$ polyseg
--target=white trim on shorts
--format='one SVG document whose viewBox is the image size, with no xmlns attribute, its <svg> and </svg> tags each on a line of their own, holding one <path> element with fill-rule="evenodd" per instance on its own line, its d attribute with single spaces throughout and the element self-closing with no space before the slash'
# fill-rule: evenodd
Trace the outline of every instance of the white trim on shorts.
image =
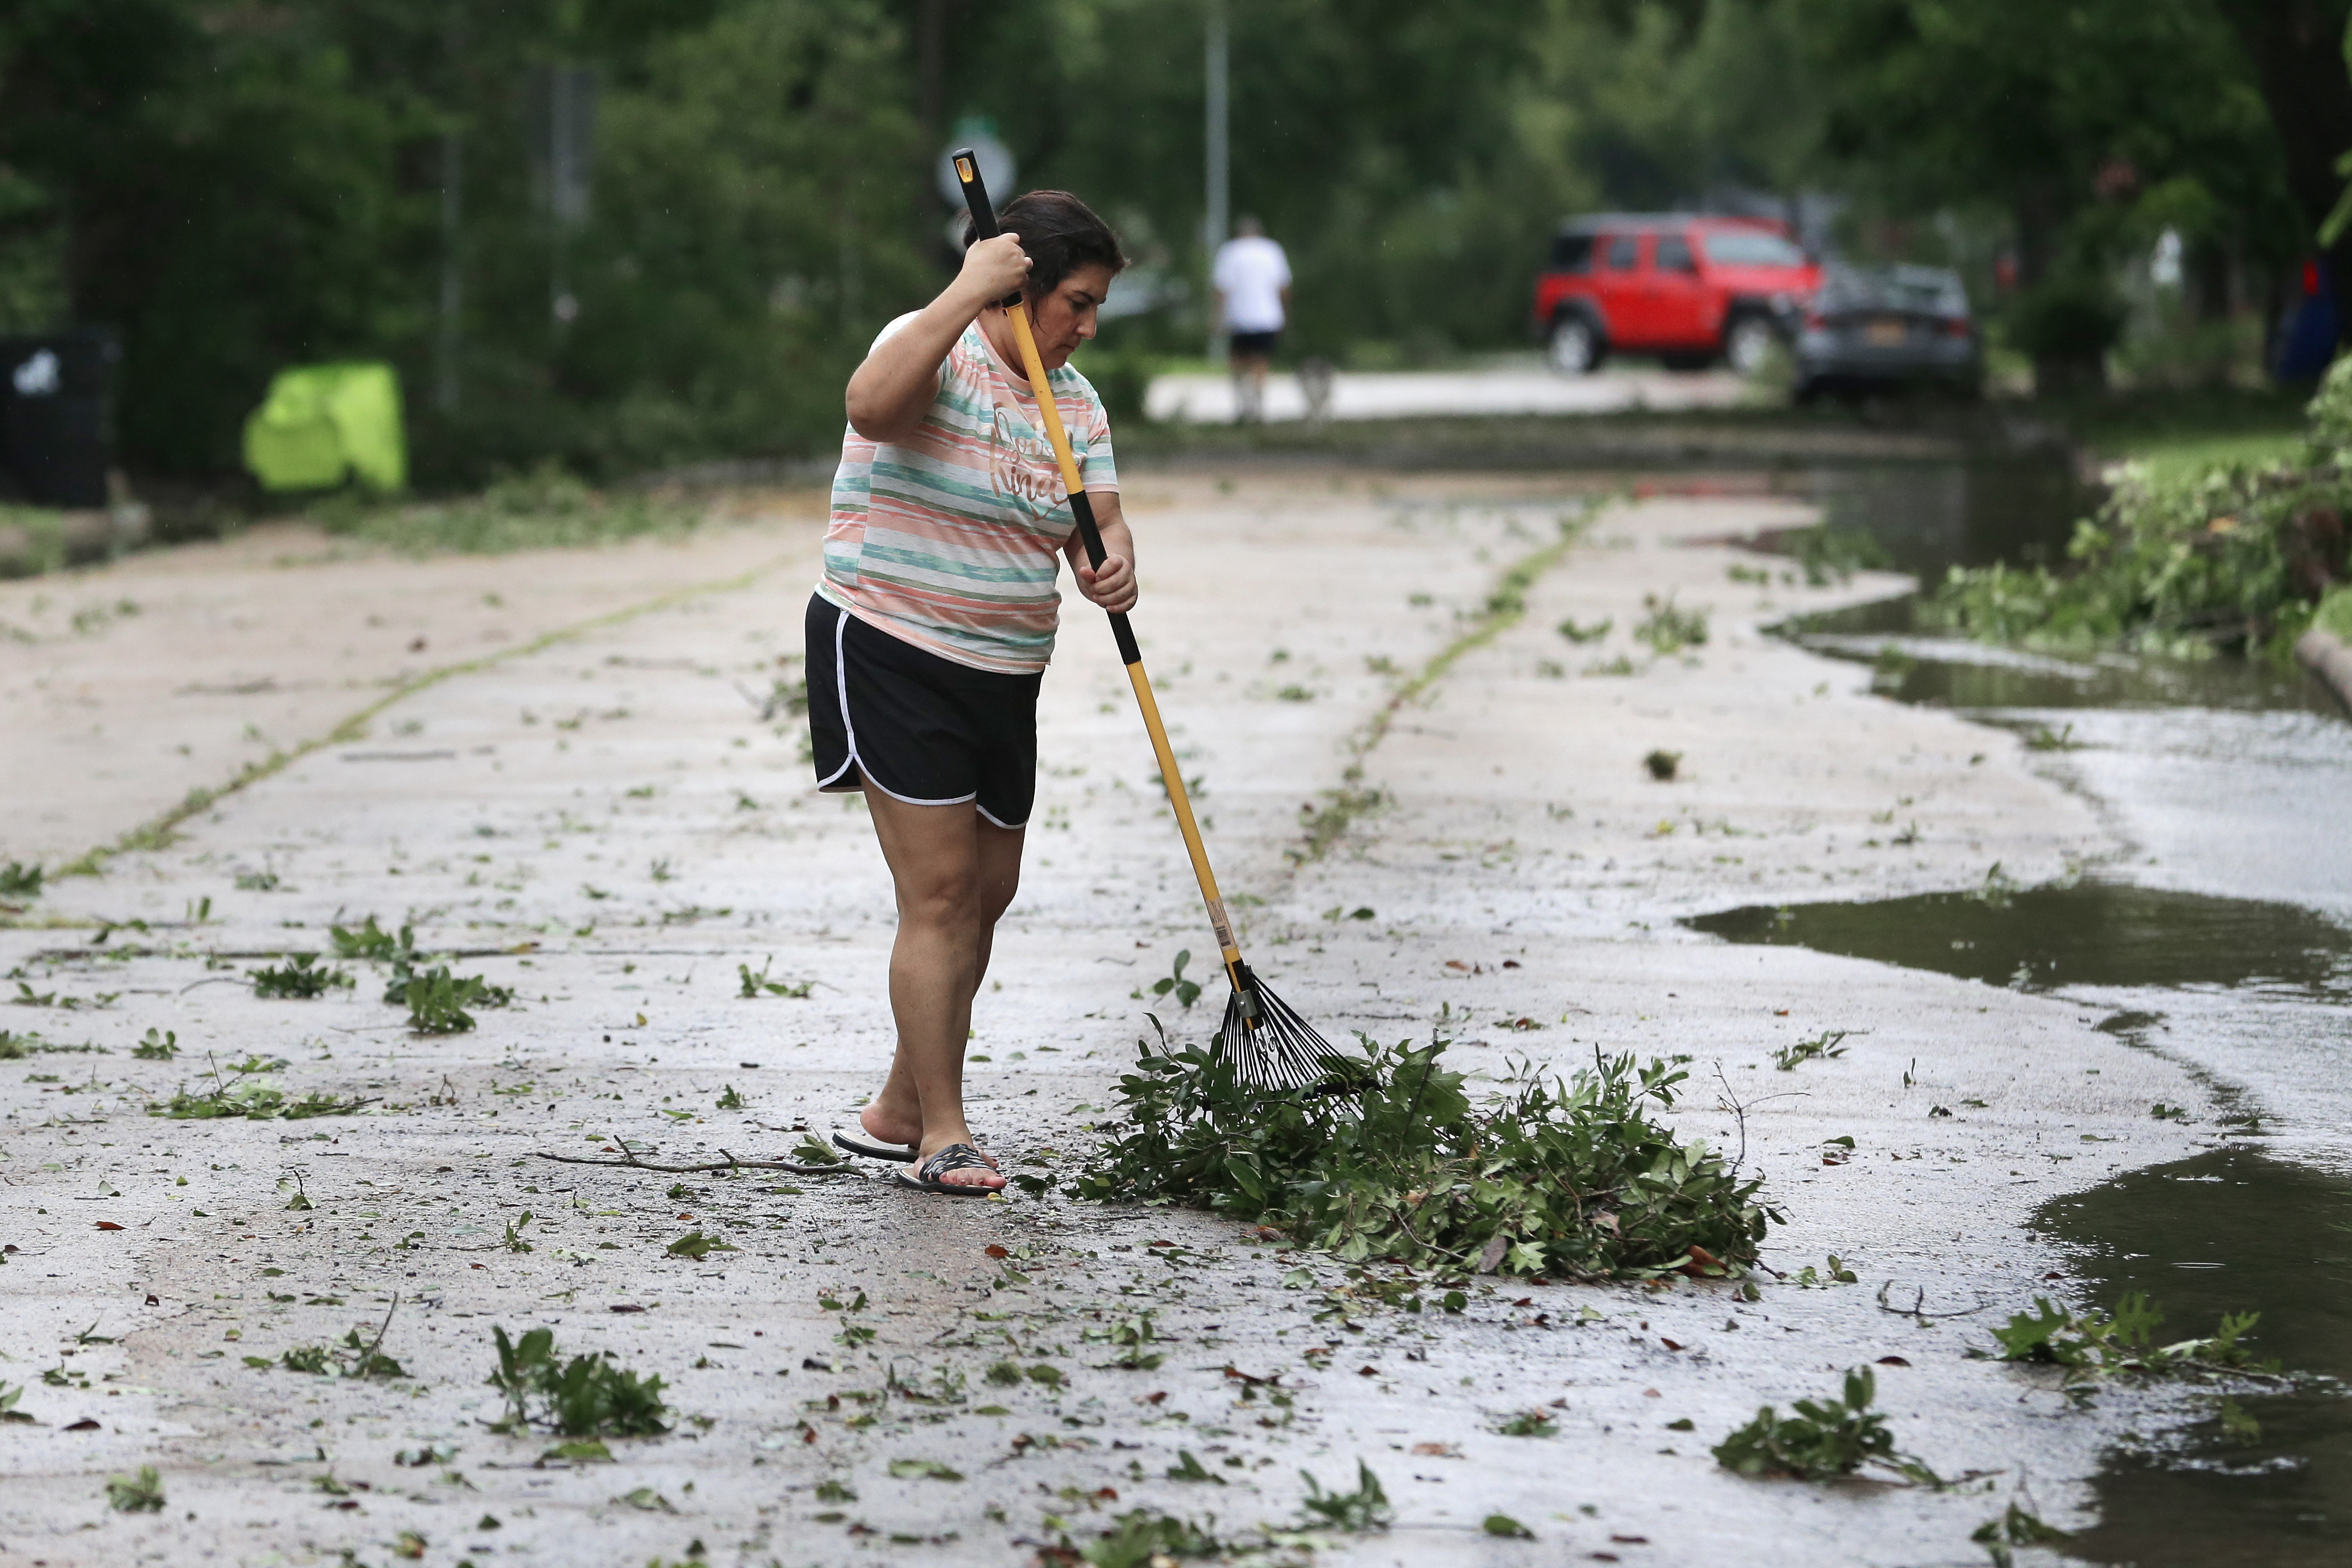
<svg viewBox="0 0 2352 1568">
<path fill-rule="evenodd" d="M 817 784 L 820 791 L 831 790 L 852 767 L 856 767 L 863 781 L 871 784 L 894 799 L 908 805 L 929 806 L 972 803 L 984 817 L 990 814 L 976 805 L 976 791 L 962 796 L 942 799 L 925 799 L 903 795 L 885 785 L 859 758 L 846 690 L 845 627 L 851 618 L 847 611 L 836 607 L 837 618 L 835 635 L 837 700 L 846 741 L 847 755 L 842 766 Z M 989 820 L 1000 826 L 1008 826 L 989 816 Z"/>
</svg>

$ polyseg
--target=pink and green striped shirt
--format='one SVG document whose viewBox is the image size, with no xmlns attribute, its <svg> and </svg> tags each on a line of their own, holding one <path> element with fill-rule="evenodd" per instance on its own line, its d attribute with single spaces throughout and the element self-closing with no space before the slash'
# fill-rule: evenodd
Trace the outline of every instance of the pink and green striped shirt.
<svg viewBox="0 0 2352 1568">
<path fill-rule="evenodd" d="M 1022 674 L 1041 671 L 1050 659 L 1058 619 L 1061 553 L 1076 527 L 1057 466 L 1024 377 L 1000 360 L 975 322 L 956 342 L 941 368 L 940 394 L 915 432 L 901 442 L 877 443 L 847 430 L 833 489 L 819 595 L 878 629 L 958 663 L 985 670 Z M 1047 375 L 1087 491 L 1117 491 L 1108 423 L 1097 392 L 1081 374 L 1066 366 Z M 894 321 L 875 342 L 878 344 L 912 317 Z"/>
</svg>

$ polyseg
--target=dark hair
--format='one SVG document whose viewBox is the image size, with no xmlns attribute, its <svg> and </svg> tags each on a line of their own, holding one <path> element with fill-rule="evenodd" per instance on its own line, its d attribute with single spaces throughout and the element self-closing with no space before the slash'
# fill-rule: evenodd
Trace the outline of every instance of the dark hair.
<svg viewBox="0 0 2352 1568">
<path fill-rule="evenodd" d="M 1102 264 L 1116 276 L 1129 262 L 1111 227 L 1078 197 L 1062 190 L 1041 190 L 1023 193 L 998 210 L 999 227 L 1018 236 L 1023 248 L 1034 262 L 1025 290 L 1033 300 L 1052 293 L 1077 268 Z M 969 216 L 965 219 L 964 246 L 972 244 Z"/>
</svg>

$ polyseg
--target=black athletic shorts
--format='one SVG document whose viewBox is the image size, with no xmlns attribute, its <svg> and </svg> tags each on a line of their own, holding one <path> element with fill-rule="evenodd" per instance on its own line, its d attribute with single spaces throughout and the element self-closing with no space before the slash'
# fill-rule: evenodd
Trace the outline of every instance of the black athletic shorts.
<svg viewBox="0 0 2352 1568">
<path fill-rule="evenodd" d="M 814 767 L 821 791 L 856 792 L 866 779 L 897 800 L 929 806 L 973 802 L 982 816 L 1001 828 L 1024 826 L 1033 806 L 1035 789 L 1035 708 L 1043 675 L 983 671 L 946 659 L 871 626 L 814 595 L 807 610 L 806 664 Z"/>
<path fill-rule="evenodd" d="M 1270 358 L 1276 351 L 1280 334 L 1279 329 L 1269 331 L 1232 332 L 1229 339 L 1229 353 L 1237 356 Z"/>
</svg>

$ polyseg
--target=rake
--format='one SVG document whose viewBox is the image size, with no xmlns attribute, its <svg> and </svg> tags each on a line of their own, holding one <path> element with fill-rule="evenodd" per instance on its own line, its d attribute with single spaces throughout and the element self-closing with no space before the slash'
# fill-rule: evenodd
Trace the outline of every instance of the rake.
<svg viewBox="0 0 2352 1568">
<path fill-rule="evenodd" d="M 1265 1089 L 1297 1089 L 1328 1079 L 1339 1054 L 1317 1030 L 1264 984 L 1242 956 L 1127 613 L 1110 612 L 1110 626 L 1157 759 L 1169 800 L 1191 860 L 1232 989 L 1217 1038 L 1215 1058 L 1230 1067 L 1239 1082 Z M 1032 330 L 1024 294 L 1016 292 L 1003 301 L 1088 559 L 1099 570 L 1107 555 Z M 978 240 L 995 237 L 1001 231 L 973 151 L 967 147 L 950 153 Z"/>
</svg>

